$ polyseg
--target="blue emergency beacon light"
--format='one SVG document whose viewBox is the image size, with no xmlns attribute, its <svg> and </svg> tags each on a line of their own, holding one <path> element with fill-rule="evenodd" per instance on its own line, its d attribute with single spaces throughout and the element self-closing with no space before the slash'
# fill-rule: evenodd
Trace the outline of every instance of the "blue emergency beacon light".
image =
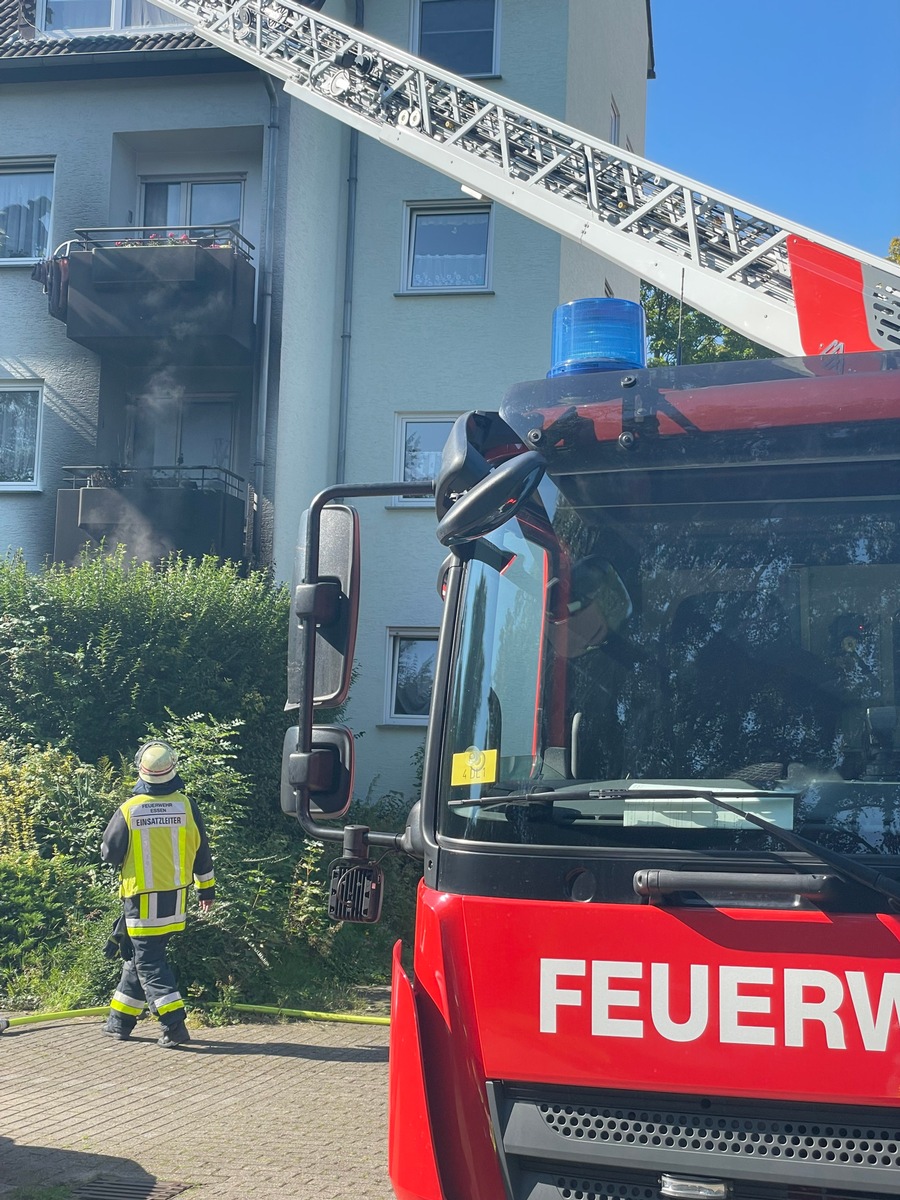
<svg viewBox="0 0 900 1200">
<path fill-rule="evenodd" d="M 630 368 L 640 369 L 646 366 L 646 339 L 644 310 L 640 304 L 618 298 L 589 298 L 576 300 L 559 306 L 554 311 L 552 325 L 552 366 L 547 378 L 583 373 Z"/>
</svg>

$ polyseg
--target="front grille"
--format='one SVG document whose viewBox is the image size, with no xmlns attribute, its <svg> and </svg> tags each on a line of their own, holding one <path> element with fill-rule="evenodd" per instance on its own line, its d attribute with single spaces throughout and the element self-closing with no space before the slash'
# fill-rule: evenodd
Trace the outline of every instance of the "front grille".
<svg viewBox="0 0 900 1200">
<path fill-rule="evenodd" d="M 733 1117 L 716 1117 L 665 1110 L 544 1104 L 538 1107 L 547 1126 L 563 1137 L 633 1145 L 711 1152 L 723 1155 L 737 1155 L 887 1167 L 900 1171 L 900 1127 L 842 1125 Z"/>
<path fill-rule="evenodd" d="M 853 1108 L 720 1098 L 568 1091 L 488 1084 L 490 1103 L 512 1193 L 517 1200 L 658 1200 L 661 1173 L 728 1180 L 735 1200 L 860 1200 L 900 1195 L 900 1110 Z"/>
</svg>

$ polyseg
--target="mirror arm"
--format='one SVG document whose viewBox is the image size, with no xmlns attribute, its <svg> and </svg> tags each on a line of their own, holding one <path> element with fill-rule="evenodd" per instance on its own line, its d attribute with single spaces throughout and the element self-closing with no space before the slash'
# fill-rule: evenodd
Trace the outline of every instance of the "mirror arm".
<svg viewBox="0 0 900 1200">
<path fill-rule="evenodd" d="M 324 578 L 315 583 L 301 583 L 296 587 L 294 599 L 294 610 L 297 617 L 302 620 L 310 620 L 321 626 L 327 626 L 337 618 L 342 591 L 340 581 L 332 578 Z"/>
<path fill-rule="evenodd" d="M 403 835 L 386 833 L 371 830 L 363 826 L 349 826 L 342 828 L 336 828 L 316 823 L 310 812 L 310 795 L 308 787 L 299 787 L 298 792 L 298 807 L 297 816 L 300 824 L 305 833 L 319 840 L 345 843 L 345 829 L 354 829 L 358 845 L 365 847 L 378 846 L 393 850 L 401 850 Z"/>
</svg>

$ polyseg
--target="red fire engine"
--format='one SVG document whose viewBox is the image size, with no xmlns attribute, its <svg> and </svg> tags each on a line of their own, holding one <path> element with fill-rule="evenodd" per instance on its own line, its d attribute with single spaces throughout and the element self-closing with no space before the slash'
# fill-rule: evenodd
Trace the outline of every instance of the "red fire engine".
<svg viewBox="0 0 900 1200">
<path fill-rule="evenodd" d="M 411 979 L 395 955 L 391 1043 L 391 1178 L 401 1200 L 603 1197 L 862 1198 L 900 1194 L 900 918 L 900 363 L 894 354 L 872 354 L 564 374 L 512 388 L 497 413 L 471 413 L 456 425 L 436 487 L 440 537 L 453 549 L 441 575 L 445 602 L 421 799 L 402 838 L 350 826 L 343 834 L 307 815 L 310 791 L 322 814 L 344 810 L 352 742 L 340 729 L 313 730 L 308 705 L 292 769 L 306 828 L 345 843 L 332 880 L 332 915 L 360 919 L 377 917 L 381 880 L 365 846 L 398 845 L 424 860 Z M 326 651 L 295 660 L 298 699 L 340 697 L 337 667 L 354 607 L 353 513 L 322 495 L 313 507 L 303 560 L 318 564 L 296 592 L 302 632 Z"/>
<path fill-rule="evenodd" d="M 456 423 L 434 486 L 439 538 L 450 551 L 441 574 L 444 609 L 420 799 L 402 836 L 326 823 L 344 815 L 352 784 L 352 737 L 346 729 L 314 726 L 314 709 L 345 697 L 353 651 L 358 582 L 356 513 L 337 499 L 433 491 L 431 484 L 331 488 L 313 501 L 299 555 L 288 687 L 300 721 L 287 740 L 285 803 L 310 834 L 345 846 L 332 877 L 331 913 L 344 920 L 377 920 L 382 880 L 369 847 L 401 848 L 423 863 L 411 976 L 395 954 L 390 1065 L 390 1171 L 399 1200 L 863 1200 L 900 1193 L 900 271 L 882 261 L 797 227 L 494 94 L 289 0 L 157 0 L 217 45 L 282 78 L 286 92 L 574 240 L 787 357 L 734 364 L 649 370 L 607 338 L 591 304 L 575 315 L 549 378 L 513 387 L 496 412 L 471 412 Z"/>
</svg>

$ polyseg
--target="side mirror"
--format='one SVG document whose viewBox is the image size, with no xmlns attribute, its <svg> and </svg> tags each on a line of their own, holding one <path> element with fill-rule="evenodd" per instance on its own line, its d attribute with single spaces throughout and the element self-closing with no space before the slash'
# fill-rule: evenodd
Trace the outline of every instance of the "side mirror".
<svg viewBox="0 0 900 1200">
<path fill-rule="evenodd" d="M 321 509 L 317 531 L 310 526 L 310 510 L 303 514 L 296 552 L 288 653 L 288 707 L 295 707 L 304 703 L 302 663 L 309 643 L 302 633 L 300 621 L 313 621 L 315 625 L 313 703 L 315 707 L 337 707 L 346 700 L 349 689 L 358 617 L 359 591 L 359 518 L 355 509 L 344 505 L 326 505 Z M 315 562 L 307 563 L 311 538 L 318 549 Z"/>
<path fill-rule="evenodd" d="M 545 469 L 545 460 L 536 451 L 528 451 L 506 461 L 477 483 L 452 505 L 437 526 L 437 539 L 444 545 L 453 546 L 482 537 L 498 528 L 514 515 L 530 497 L 542 479 Z"/>
<path fill-rule="evenodd" d="M 296 816 L 298 812 L 296 786 L 308 784 L 310 796 L 310 815 L 316 819 L 337 820 L 345 816 L 352 799 L 354 774 L 354 745 L 351 730 L 339 725 L 324 725 L 313 727 L 312 749 L 308 755 L 298 752 L 298 729 L 295 725 L 286 731 L 283 742 L 281 782 L 281 808 L 286 814 Z"/>
</svg>

